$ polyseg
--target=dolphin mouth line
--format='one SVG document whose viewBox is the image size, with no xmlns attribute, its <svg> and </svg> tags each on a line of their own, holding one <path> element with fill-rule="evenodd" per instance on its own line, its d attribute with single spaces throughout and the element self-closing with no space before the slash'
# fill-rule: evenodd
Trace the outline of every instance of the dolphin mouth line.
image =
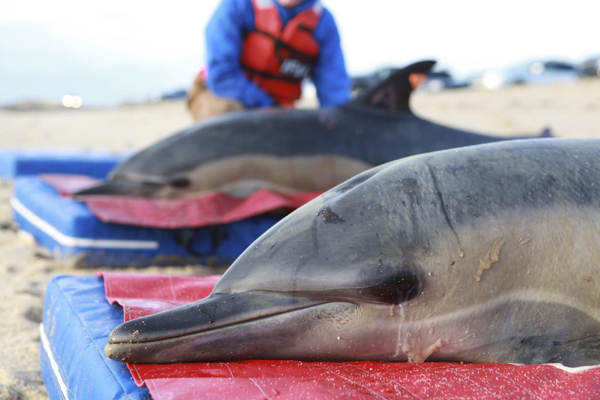
<svg viewBox="0 0 600 400">
<path fill-rule="evenodd" d="M 345 301 L 327 301 L 325 302 L 313 304 L 306 306 L 289 309 L 279 312 L 252 318 L 244 319 L 221 325 L 216 325 L 213 327 L 208 326 L 207 329 L 201 329 L 196 331 L 175 336 L 171 336 L 154 339 L 140 340 L 134 341 L 137 333 L 133 332 L 130 341 L 112 341 L 110 337 L 109 338 L 108 346 L 118 346 L 122 345 L 126 346 L 147 345 L 157 343 L 183 339 L 197 335 L 208 334 L 224 329 L 232 328 L 259 322 L 275 318 L 282 315 L 301 311 L 319 307 L 329 304 L 344 305 L 351 305 L 359 308 L 357 304 Z"/>
</svg>

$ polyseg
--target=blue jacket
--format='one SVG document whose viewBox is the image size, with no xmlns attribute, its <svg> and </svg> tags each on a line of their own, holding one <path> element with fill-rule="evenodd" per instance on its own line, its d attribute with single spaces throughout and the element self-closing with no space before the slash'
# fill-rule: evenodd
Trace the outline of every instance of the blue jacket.
<svg viewBox="0 0 600 400">
<path fill-rule="evenodd" d="M 223 0 L 209 22 L 205 32 L 207 47 L 208 78 L 207 87 L 219 97 L 234 98 L 240 101 L 248 108 L 271 106 L 275 104 L 272 98 L 244 75 L 240 62 L 240 58 L 245 34 L 254 30 L 254 12 L 251 0 Z M 345 66 L 338 30 L 332 15 L 328 10 L 324 8 L 320 21 L 313 34 L 320 47 L 320 54 L 311 76 L 321 107 L 329 107 L 339 105 L 349 100 L 350 82 Z M 288 9 L 276 2 L 280 16 L 284 25 L 297 14 L 311 7 L 318 0 L 307 0 L 295 8 Z"/>
</svg>

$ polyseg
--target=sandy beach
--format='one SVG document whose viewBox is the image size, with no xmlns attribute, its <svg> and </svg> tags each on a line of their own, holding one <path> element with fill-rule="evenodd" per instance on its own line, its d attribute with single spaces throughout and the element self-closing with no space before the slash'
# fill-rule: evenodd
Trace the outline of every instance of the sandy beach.
<svg viewBox="0 0 600 400">
<path fill-rule="evenodd" d="M 418 92 L 413 96 L 412 105 L 416 114 L 436 122 L 472 131 L 503 136 L 537 134 L 548 127 L 558 137 L 600 137 L 600 79 L 584 79 L 572 84 L 509 87 L 498 91 L 455 90 L 432 94 Z M 39 364 L 39 325 L 41 321 L 45 288 L 52 276 L 67 274 L 74 275 L 93 274 L 96 270 L 76 268 L 68 263 L 53 260 L 45 250 L 35 246 L 18 232 L 12 222 L 9 202 L 12 190 L 12 182 L 0 182 L 0 303 L 0 400 L 47 399 Z M 106 108 L 39 110 L 0 110 L 0 148 L 51 148 L 127 150 L 139 149 L 192 123 L 183 103 L 175 101 Z M 216 273 L 202 266 L 130 269 L 132 271 L 148 273 L 194 274 Z"/>
</svg>

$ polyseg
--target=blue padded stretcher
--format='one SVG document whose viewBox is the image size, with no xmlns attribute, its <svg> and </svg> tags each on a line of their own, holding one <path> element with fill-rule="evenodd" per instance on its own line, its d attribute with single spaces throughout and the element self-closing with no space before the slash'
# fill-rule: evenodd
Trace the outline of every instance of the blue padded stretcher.
<svg viewBox="0 0 600 400">
<path fill-rule="evenodd" d="M 108 359 L 103 352 L 111 330 L 123 321 L 123 311 L 121 307 L 109 305 L 104 296 L 104 284 L 102 279 L 94 276 L 75 277 L 69 276 L 60 276 L 52 279 L 48 284 L 44 306 L 43 321 L 40 327 L 41 355 L 41 368 L 42 376 L 51 400 L 83 399 L 88 400 L 117 400 L 147 400 L 152 399 L 146 387 L 138 388 L 125 364 Z"/>
<path fill-rule="evenodd" d="M 85 204 L 59 195 L 55 189 L 36 177 L 20 177 L 15 180 L 14 195 L 11 201 L 14 219 L 23 230 L 33 235 L 38 243 L 47 248 L 59 259 L 74 259 L 77 266 L 91 266 L 172 265 L 196 263 L 200 262 L 211 265 L 222 265 L 231 263 L 255 240 L 263 233 L 280 220 L 282 216 L 262 215 L 223 225 L 188 229 L 165 229 L 131 226 L 103 222 L 93 215 Z"/>
<path fill-rule="evenodd" d="M 18 176 L 27 175 L 50 174 L 76 174 L 85 175 L 97 178 L 105 178 L 110 171 L 125 157 L 125 153 L 117 154 L 106 151 L 96 150 L 88 151 L 63 149 L 0 149 L 0 179 L 12 179 Z"/>
</svg>

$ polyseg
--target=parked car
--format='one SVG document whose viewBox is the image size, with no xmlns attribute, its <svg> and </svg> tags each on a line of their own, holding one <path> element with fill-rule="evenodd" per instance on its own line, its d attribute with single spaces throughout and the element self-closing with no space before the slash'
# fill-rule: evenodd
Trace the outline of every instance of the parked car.
<svg viewBox="0 0 600 400">
<path fill-rule="evenodd" d="M 458 87 L 458 85 L 448 71 L 434 71 L 427 74 L 427 79 L 419 89 L 424 90 L 430 92 L 438 92 L 447 89 Z"/>
<path fill-rule="evenodd" d="M 509 85 L 547 83 L 571 82 L 576 80 L 578 76 L 578 70 L 574 65 L 562 61 L 549 60 L 545 61 L 537 61 L 522 63 L 503 69 L 495 69 L 487 70 L 471 78 L 471 86 L 487 89 L 495 89 Z"/>
<path fill-rule="evenodd" d="M 600 56 L 594 57 L 583 62 L 580 68 L 581 74 L 583 76 L 589 76 L 600 77 Z"/>
<path fill-rule="evenodd" d="M 165 93 L 163 93 L 160 97 L 161 100 L 174 100 L 185 99 L 187 95 L 187 91 L 183 89 L 179 89 L 181 90 L 176 90 L 171 92 Z"/>
</svg>

